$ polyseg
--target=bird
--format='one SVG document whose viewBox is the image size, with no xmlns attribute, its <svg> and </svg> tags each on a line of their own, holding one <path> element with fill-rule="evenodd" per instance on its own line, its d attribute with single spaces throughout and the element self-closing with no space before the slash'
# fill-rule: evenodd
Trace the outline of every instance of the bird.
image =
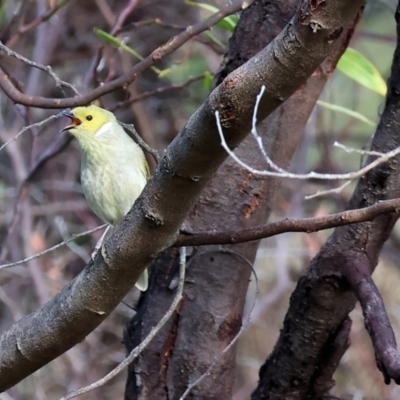
<svg viewBox="0 0 400 400">
<path fill-rule="evenodd" d="M 90 207 L 99 218 L 113 227 L 120 222 L 129 211 L 141 193 L 150 177 L 150 170 L 143 151 L 125 131 L 119 123 L 113 113 L 95 105 L 88 105 L 62 111 L 61 115 L 71 118 L 71 124 L 65 127 L 62 131 L 68 131 L 77 139 L 81 149 L 81 183 L 87 201 Z M 135 285 L 140 291 L 146 291 L 148 286 L 148 273 L 146 268 Z"/>
</svg>

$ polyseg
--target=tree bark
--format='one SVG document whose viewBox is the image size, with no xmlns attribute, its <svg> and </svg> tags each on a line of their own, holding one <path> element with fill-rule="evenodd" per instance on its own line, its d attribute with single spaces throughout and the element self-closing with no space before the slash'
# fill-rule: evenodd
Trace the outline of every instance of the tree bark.
<svg viewBox="0 0 400 400">
<path fill-rule="evenodd" d="M 0 390 L 5 390 L 72 347 L 79 342 L 108 316 L 132 287 L 146 267 L 160 252 L 173 244 L 186 216 L 192 208 L 200 193 L 227 156 L 220 144 L 214 113 L 218 111 L 228 144 L 234 148 L 245 138 L 250 128 L 255 101 L 261 85 L 266 85 L 266 90 L 260 105 L 258 119 L 263 120 L 305 83 L 325 58 L 335 50 L 344 28 L 353 21 L 364 1 L 326 0 L 322 3 L 303 1 L 301 10 L 275 40 L 254 57 L 230 74 L 210 95 L 205 103 L 193 115 L 177 137 L 168 147 L 150 181 L 130 212 L 114 229 L 104 244 L 102 250 L 73 281 L 64 287 L 60 293 L 39 309 L 16 323 L 0 337 Z M 31 105 L 55 108 L 87 101 L 114 89 L 123 81 L 127 83 L 126 76 L 113 80 L 111 85 L 99 87 L 85 97 L 59 100 L 22 95 L 21 101 L 26 100 Z M 0 74 L 0 80 L 5 79 L 3 88 L 9 88 L 9 77 Z M 133 79 L 139 69 L 134 69 L 127 75 Z"/>
<path fill-rule="evenodd" d="M 300 280 L 291 298 L 290 304 L 280 336 L 274 350 L 260 370 L 259 384 L 252 396 L 252 400 L 269 399 L 322 399 L 333 384 L 332 375 L 348 344 L 349 320 L 348 315 L 355 305 L 357 296 L 367 284 L 371 288 L 371 274 L 376 266 L 381 249 L 398 217 L 398 212 L 377 217 L 374 221 L 336 228 L 333 234 L 312 261 L 307 271 Z M 385 108 L 373 139 L 372 151 L 386 152 L 400 146 L 398 127 L 400 123 L 400 74 L 399 7 L 396 12 L 397 30 L 397 45 L 394 57 Z M 396 157 L 374 169 L 359 181 L 349 205 L 349 209 L 362 208 L 371 205 L 381 200 L 396 198 L 400 195 L 399 175 L 400 171 L 399 158 Z M 386 384 L 392 379 L 399 381 L 400 371 L 399 357 L 395 349 L 395 340 L 389 337 L 393 334 L 384 310 L 380 309 L 378 314 L 372 317 L 381 330 L 380 340 L 382 348 L 375 347 L 377 364 L 383 373 Z M 372 300 L 377 304 L 379 300 L 376 296 Z M 371 324 L 366 320 L 367 326 L 372 329 Z"/>
<path fill-rule="evenodd" d="M 127 383 L 125 399 L 178 399 L 190 384 L 200 377 L 235 336 L 241 327 L 245 297 L 251 270 L 245 260 L 253 263 L 258 246 L 258 241 L 234 246 L 207 246 L 191 249 L 188 264 L 184 299 L 177 314 L 143 353 L 142 357 L 130 366 Z M 275 195 L 280 183 L 278 179 L 254 176 L 241 168 L 235 161 L 228 159 L 210 181 L 186 220 L 185 229 L 191 231 L 249 228 L 267 220 L 274 205 Z M 347 45 L 355 23 L 353 18 L 341 38 L 330 57 L 317 69 L 304 86 L 259 126 L 259 131 L 263 136 L 266 148 L 275 163 L 284 168 L 288 166 L 303 132 L 304 127 L 326 81 L 335 68 L 337 61 Z M 244 11 L 230 43 L 224 62 L 216 78 L 217 83 L 264 47 L 285 27 L 297 8 L 298 1 L 257 1 Z M 152 270 L 153 276 L 149 291 L 145 293 L 137 317 L 132 320 L 126 331 L 124 341 L 129 352 L 144 338 L 165 312 L 173 297 L 173 291 L 169 289 L 170 282 L 177 273 L 177 250 L 167 252 L 154 263 Z M 192 390 L 190 398 L 227 399 L 231 397 L 234 380 L 235 351 L 235 346 L 219 360 L 218 364 L 207 377 Z M 237 149 L 236 154 L 255 168 L 266 169 L 265 161 L 259 151 L 254 139 L 249 137 Z"/>
</svg>

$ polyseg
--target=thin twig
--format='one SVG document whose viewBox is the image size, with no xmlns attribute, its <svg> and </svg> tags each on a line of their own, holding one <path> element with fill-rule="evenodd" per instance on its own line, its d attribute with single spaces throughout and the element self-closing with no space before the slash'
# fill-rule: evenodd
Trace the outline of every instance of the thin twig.
<svg viewBox="0 0 400 400">
<path fill-rule="evenodd" d="M 134 135 L 137 140 L 139 145 L 145 150 L 152 155 L 157 163 L 159 162 L 159 157 L 158 151 L 148 145 L 140 136 L 137 132 L 133 124 L 127 124 L 120 121 L 117 122 L 124 128 L 128 130 Z"/>
<path fill-rule="evenodd" d="M 317 191 L 317 192 L 311 195 L 304 196 L 304 199 L 307 200 L 319 197 L 333 194 L 337 194 L 341 193 L 344 188 L 348 186 L 351 182 L 351 180 L 349 180 L 337 188 L 330 189 L 326 190 Z"/>
<path fill-rule="evenodd" d="M 52 120 L 58 118 L 62 115 L 59 113 L 60 114 L 53 115 L 39 122 L 26 126 L 19 131 L 15 136 L 0 146 L 0 152 L 7 146 L 11 143 L 15 141 L 26 131 L 35 127 L 39 127 Z"/>
<path fill-rule="evenodd" d="M 21 92 L 12 83 L 9 76 L 0 67 L 0 86 L 4 92 L 13 102 L 33 107 L 50 108 L 62 108 L 73 107 L 87 104 L 96 99 L 108 93 L 132 83 L 137 77 L 142 72 L 167 55 L 176 50 L 193 37 L 209 29 L 227 16 L 249 6 L 255 0 L 249 0 L 223 6 L 219 11 L 200 23 L 188 27 L 182 32 L 175 36 L 166 43 L 155 50 L 141 62 L 136 65 L 129 71 L 115 80 L 102 85 L 82 96 L 78 97 L 60 99 L 35 96 L 31 96 Z"/>
<path fill-rule="evenodd" d="M 380 157 L 384 155 L 385 153 L 374 151 L 372 151 L 357 149 L 346 146 L 336 141 L 335 141 L 333 145 L 335 147 L 337 147 L 343 150 L 348 153 L 357 153 L 363 155 L 377 156 Z"/>
<path fill-rule="evenodd" d="M 127 357 L 115 368 L 105 376 L 99 380 L 87 386 L 71 392 L 59 400 L 67 400 L 81 395 L 102 386 L 114 377 L 125 368 L 143 351 L 174 313 L 183 297 L 183 290 L 185 277 L 186 259 L 186 248 L 182 247 L 180 250 L 180 267 L 179 282 L 176 295 L 169 309 L 155 327 L 150 332 L 147 336 L 137 347 L 133 349 Z"/>
<path fill-rule="evenodd" d="M 281 168 L 275 164 L 267 154 L 263 145 L 262 138 L 258 133 L 256 126 L 257 122 L 257 114 L 260 102 L 265 90 L 265 85 L 261 85 L 260 93 L 256 96 L 256 101 L 253 113 L 251 132 L 257 142 L 259 149 L 268 165 L 281 175 L 276 175 L 272 172 L 266 171 L 255 172 L 250 166 L 240 161 L 240 165 L 247 169 L 252 169 L 250 172 L 261 175 L 265 172 L 269 176 L 278 176 L 296 179 L 306 179 L 310 178 L 323 179 L 329 179 L 333 180 L 338 179 L 347 179 L 351 180 L 363 175 L 374 167 L 366 166 L 364 172 L 362 173 L 363 169 L 357 172 L 353 173 L 353 177 L 344 178 L 345 174 L 338 174 L 334 175 L 330 174 L 320 174 L 313 172 L 305 175 L 303 174 L 293 174 Z M 384 160 L 377 164 L 375 166 L 387 160 L 386 154 L 378 152 L 356 149 L 348 147 L 335 141 L 334 146 L 340 148 L 348 153 L 357 153 L 362 155 L 377 156 Z M 325 191 L 320 191 L 313 195 L 306 196 L 306 200 L 323 195 L 340 192 L 349 182 L 346 182 L 345 184 L 338 188 Z M 220 137 L 223 131 L 219 129 Z M 225 138 L 221 138 L 225 143 L 226 146 Z M 389 158 L 400 153 L 398 152 L 390 157 Z M 227 149 L 227 145 L 226 147 L 222 144 L 225 149 Z M 237 161 L 237 157 L 233 158 Z M 220 124 L 218 126 L 220 129 Z"/>
<path fill-rule="evenodd" d="M 27 64 L 28 65 L 41 70 L 47 73 L 55 82 L 57 88 L 66 87 L 70 88 L 74 92 L 76 96 L 80 96 L 80 94 L 76 88 L 71 84 L 60 79 L 52 70 L 51 66 L 46 66 L 35 62 L 27 58 L 12 50 L 6 46 L 0 41 L 0 49 L 4 51 L 7 55 L 15 58 Z"/>
<path fill-rule="evenodd" d="M 205 373 L 201 375 L 198 379 L 189 385 L 179 400 L 184 400 L 193 388 L 198 385 L 201 381 L 209 375 L 213 369 L 218 363 L 223 356 L 223 355 L 227 353 L 237 341 L 242 334 L 247 328 L 250 324 L 250 319 L 258 298 L 259 291 L 259 287 L 258 278 L 256 273 L 250 261 L 239 253 L 228 250 L 215 250 L 215 252 L 220 253 L 227 253 L 239 257 L 245 261 L 250 267 L 251 271 L 255 278 L 256 290 L 254 300 L 249 313 L 247 317 L 245 322 L 239 331 L 228 345 L 224 349 L 219 355 L 215 357 L 214 361 L 212 363 L 207 369 Z"/>
<path fill-rule="evenodd" d="M 91 258 L 89 254 L 85 251 L 85 249 L 72 241 L 71 240 L 71 236 L 68 231 L 67 226 L 67 225 L 64 218 L 58 215 L 55 219 L 55 223 L 59 230 L 63 240 L 66 241 L 67 246 L 76 254 L 87 264 L 88 264 Z"/>
<path fill-rule="evenodd" d="M 38 17 L 29 23 L 21 27 L 19 27 L 17 33 L 8 40 L 7 45 L 7 46 L 12 47 L 16 42 L 19 38 L 22 35 L 26 33 L 35 28 L 42 23 L 49 20 L 57 11 L 66 5 L 69 1 L 70 0 L 63 0 L 53 8 L 46 13 Z"/>
<path fill-rule="evenodd" d="M 0 265 L 0 270 L 2 269 L 9 268 L 26 263 L 39 257 L 55 250 L 75 240 L 80 237 L 89 235 L 90 234 L 102 229 L 108 226 L 107 223 L 87 231 L 78 234 L 72 235 L 69 239 L 59 243 L 45 250 L 34 255 L 18 261 L 13 263 L 4 264 Z"/>
<path fill-rule="evenodd" d="M 115 35 L 120 31 L 123 24 L 129 15 L 134 9 L 137 5 L 138 4 L 138 0 L 130 0 L 124 9 L 120 12 L 118 17 L 112 30 L 111 31 L 111 35 Z"/>
<path fill-rule="evenodd" d="M 266 153 L 262 140 L 262 138 L 258 133 L 256 126 L 257 122 L 257 116 L 259 105 L 266 88 L 265 85 L 262 85 L 260 91 L 261 92 L 257 95 L 256 100 L 255 106 L 253 112 L 252 124 L 252 128 L 251 132 L 257 143 L 260 151 L 269 166 L 276 171 L 283 173 L 285 173 L 285 171 L 275 164 Z"/>
<path fill-rule="evenodd" d="M 296 174 L 282 169 L 283 172 L 276 172 L 265 170 L 259 170 L 253 168 L 238 158 L 232 150 L 228 146 L 225 140 L 219 116 L 219 111 L 216 111 L 215 114 L 218 130 L 221 140 L 221 145 L 234 160 L 246 170 L 256 175 L 277 177 L 293 179 L 303 179 L 338 180 L 352 180 L 360 177 L 379 165 L 400 154 L 400 147 L 386 153 L 376 159 L 366 166 L 357 171 L 348 173 L 338 174 L 325 174 L 312 171 L 306 174 Z"/>
<path fill-rule="evenodd" d="M 56 156 L 68 146 L 72 139 L 72 134 L 65 140 L 65 133 L 61 133 L 61 135 L 56 136 L 55 140 L 46 148 L 22 182 L 15 202 L 12 217 L 6 232 L 5 237 L 3 237 L 2 248 L 0 252 L 0 262 L 3 262 L 7 254 L 9 248 L 6 244 L 8 239 L 13 232 L 16 226 L 21 205 L 23 200 L 27 194 L 29 186 L 33 178 L 47 162 L 49 160 Z M 60 116 L 59 113 L 56 117 Z"/>
<path fill-rule="evenodd" d="M 156 19 L 152 19 L 141 21 L 129 23 L 129 24 L 123 27 L 114 34 L 118 34 L 131 29 L 135 29 L 143 27 L 147 27 L 153 25 L 157 25 L 166 28 L 180 30 L 185 30 L 188 26 L 173 24 L 163 22 L 160 18 L 154 18 Z"/>
<path fill-rule="evenodd" d="M 148 98 L 165 92 L 179 90 L 184 89 L 192 83 L 201 80 L 205 78 L 205 73 L 202 74 L 198 75 L 190 78 L 182 84 L 177 85 L 173 84 L 161 87 L 156 89 L 152 91 L 145 92 L 131 99 L 119 102 L 112 108 L 111 107 L 110 111 L 114 111 L 118 108 L 133 104 L 137 102 L 142 101 Z"/>
</svg>

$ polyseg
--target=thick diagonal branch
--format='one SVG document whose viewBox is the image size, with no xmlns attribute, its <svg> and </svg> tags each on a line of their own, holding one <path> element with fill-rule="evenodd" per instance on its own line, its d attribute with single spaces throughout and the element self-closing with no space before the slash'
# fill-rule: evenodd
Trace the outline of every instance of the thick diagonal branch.
<svg viewBox="0 0 400 400">
<path fill-rule="evenodd" d="M 309 8 L 308 1 L 303 2 L 302 9 L 276 39 L 248 62 L 228 76 L 211 94 L 202 107 L 192 116 L 179 135 L 167 149 L 152 178 L 132 210 L 114 230 L 95 260 L 88 265 L 81 274 L 49 302 L 37 311 L 18 322 L 0 337 L 0 390 L 6 389 L 67 350 L 81 340 L 107 317 L 130 289 L 151 260 L 162 250 L 174 243 L 178 230 L 197 197 L 212 175 L 226 157 L 226 152 L 221 148 L 214 118 L 214 111 L 219 110 L 227 141 L 234 148 L 244 139 L 250 127 L 255 100 L 262 84 L 267 86 L 258 117 L 261 121 L 299 88 L 333 49 L 341 31 L 354 19 L 364 1 L 325 0 L 322 7 Z"/>
</svg>

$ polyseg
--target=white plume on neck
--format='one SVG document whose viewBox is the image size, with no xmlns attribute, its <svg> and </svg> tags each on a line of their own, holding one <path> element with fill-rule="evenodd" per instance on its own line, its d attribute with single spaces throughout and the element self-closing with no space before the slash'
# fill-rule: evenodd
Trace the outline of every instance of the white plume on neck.
<svg viewBox="0 0 400 400">
<path fill-rule="evenodd" d="M 113 123 L 109 122 L 105 124 L 96 132 L 95 136 L 98 137 L 102 135 L 107 132 L 111 128 L 111 124 Z"/>
</svg>

